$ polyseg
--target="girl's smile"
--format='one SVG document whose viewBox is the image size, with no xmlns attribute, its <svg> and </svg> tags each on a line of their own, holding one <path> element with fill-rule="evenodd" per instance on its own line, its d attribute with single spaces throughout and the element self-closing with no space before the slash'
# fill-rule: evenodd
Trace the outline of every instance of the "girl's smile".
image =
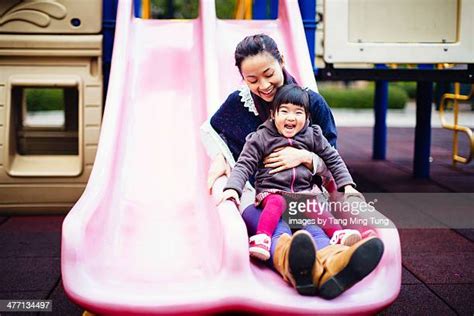
<svg viewBox="0 0 474 316">
<path fill-rule="evenodd" d="M 302 130 L 306 122 L 306 114 L 304 108 L 300 106 L 289 103 L 281 105 L 273 116 L 274 121 L 277 129 L 279 133 L 285 137 L 290 138 L 294 137 L 296 134 Z"/>
</svg>

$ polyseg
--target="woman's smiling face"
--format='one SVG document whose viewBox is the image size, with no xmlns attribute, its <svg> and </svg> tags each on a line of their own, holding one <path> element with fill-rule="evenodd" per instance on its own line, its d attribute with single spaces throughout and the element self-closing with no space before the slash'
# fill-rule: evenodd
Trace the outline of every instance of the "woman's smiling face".
<svg viewBox="0 0 474 316">
<path fill-rule="evenodd" d="M 284 64 L 280 64 L 270 53 L 263 52 L 256 55 L 247 57 L 242 61 L 241 68 L 241 73 L 244 80 L 252 92 L 268 102 L 272 102 L 278 88 L 282 86 L 284 82 L 283 72 L 282 68 Z"/>
</svg>

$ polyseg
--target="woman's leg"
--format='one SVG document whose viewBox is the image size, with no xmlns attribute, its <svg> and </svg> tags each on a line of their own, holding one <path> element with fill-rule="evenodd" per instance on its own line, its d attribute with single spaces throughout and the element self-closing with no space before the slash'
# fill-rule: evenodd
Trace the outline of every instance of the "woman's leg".
<svg viewBox="0 0 474 316">
<path fill-rule="evenodd" d="M 258 223 L 257 230 L 256 234 L 265 234 L 268 236 L 272 236 L 277 226 L 286 207 L 286 202 L 283 196 L 276 194 L 271 194 L 263 199 L 262 203 L 263 209 Z"/>
<path fill-rule="evenodd" d="M 324 248 L 329 245 L 330 238 L 329 240 L 329 238 L 321 227 L 314 225 L 308 225 L 303 228 L 303 229 L 309 232 L 311 235 L 316 244 L 317 248 L 317 250 L 320 250 Z"/>
<path fill-rule="evenodd" d="M 338 221 L 329 210 L 329 206 L 326 204 L 326 200 L 321 202 L 317 198 L 315 205 L 319 205 L 318 206 L 317 212 L 306 212 L 308 218 L 315 219 L 317 223 L 325 223 L 324 225 L 320 225 L 326 235 L 330 238 L 332 237 L 334 233 L 338 230 L 343 230 L 342 226 L 340 225 Z"/>
<path fill-rule="evenodd" d="M 316 250 L 313 242 L 308 234 L 301 232 L 293 237 L 291 235 L 291 230 L 288 224 L 280 219 L 276 228 L 272 236 L 271 252 L 271 258 L 267 261 L 269 266 L 275 270 L 282 276 L 284 280 L 291 283 L 301 295 L 315 295 L 317 285 L 313 280 L 313 271 L 318 271 L 315 268 L 317 264 L 316 255 Z M 242 216 L 247 227 L 248 234 L 252 235 L 256 233 L 257 228 L 261 211 L 252 204 L 244 210 Z"/>
</svg>

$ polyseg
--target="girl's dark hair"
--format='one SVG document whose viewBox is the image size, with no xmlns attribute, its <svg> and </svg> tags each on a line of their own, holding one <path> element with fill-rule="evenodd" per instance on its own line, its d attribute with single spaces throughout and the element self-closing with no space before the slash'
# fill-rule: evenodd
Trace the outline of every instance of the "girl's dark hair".
<svg viewBox="0 0 474 316">
<path fill-rule="evenodd" d="M 244 59 L 250 56 L 254 56 L 260 54 L 258 53 L 266 52 L 273 56 L 279 63 L 282 63 L 282 57 L 276 43 L 270 36 L 263 34 L 255 34 L 257 35 L 248 36 L 244 38 L 241 42 L 239 42 L 236 48 L 234 56 L 235 56 L 235 64 L 241 73 L 241 65 Z"/>
<path fill-rule="evenodd" d="M 306 117 L 309 117 L 309 97 L 307 92 L 302 88 L 295 84 L 289 84 L 281 87 L 277 92 L 272 103 L 272 110 L 274 114 L 278 111 L 282 104 L 286 104 L 290 103 L 295 105 L 300 106 L 305 110 Z"/>
</svg>

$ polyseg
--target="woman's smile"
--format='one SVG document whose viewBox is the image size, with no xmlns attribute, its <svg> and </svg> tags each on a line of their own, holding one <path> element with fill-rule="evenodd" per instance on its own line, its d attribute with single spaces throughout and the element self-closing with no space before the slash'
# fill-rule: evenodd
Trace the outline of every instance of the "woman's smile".
<svg viewBox="0 0 474 316">
<path fill-rule="evenodd" d="M 241 75 L 252 92 L 268 102 L 272 102 L 278 88 L 282 86 L 284 82 L 283 71 L 283 63 L 280 64 L 272 55 L 266 52 L 264 52 L 248 57 L 242 62 L 241 69 Z"/>
<path fill-rule="evenodd" d="M 274 94 L 274 86 L 272 86 L 268 89 L 264 90 L 258 90 L 260 91 L 260 95 L 268 98 L 273 96 Z"/>
</svg>

